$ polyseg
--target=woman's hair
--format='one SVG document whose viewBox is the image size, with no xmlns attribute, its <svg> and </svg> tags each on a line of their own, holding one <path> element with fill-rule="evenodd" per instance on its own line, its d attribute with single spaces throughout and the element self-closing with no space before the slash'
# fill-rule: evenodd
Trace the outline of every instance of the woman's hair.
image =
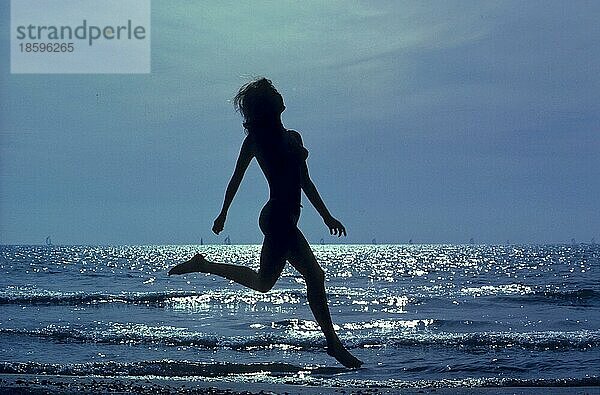
<svg viewBox="0 0 600 395">
<path fill-rule="evenodd" d="M 234 108 L 242 114 L 244 118 L 244 127 L 249 131 L 255 126 L 263 126 L 272 125 L 280 120 L 279 117 L 285 108 L 282 97 L 273 85 L 271 81 L 265 78 L 259 78 L 242 86 L 236 95 L 233 100 Z"/>
</svg>

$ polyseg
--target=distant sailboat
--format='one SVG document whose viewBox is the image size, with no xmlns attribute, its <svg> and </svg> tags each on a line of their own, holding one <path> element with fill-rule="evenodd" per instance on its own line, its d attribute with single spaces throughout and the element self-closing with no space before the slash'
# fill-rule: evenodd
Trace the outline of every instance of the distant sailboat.
<svg viewBox="0 0 600 395">
<path fill-rule="evenodd" d="M 409 239 L 408 244 L 411 245 L 413 244 L 413 239 L 411 239 L 413 238 Z"/>
<path fill-rule="evenodd" d="M 320 240 L 320 244 L 323 245 L 324 245 L 324 240 L 322 237 Z"/>
<path fill-rule="evenodd" d="M 201 238 L 200 241 L 200 245 L 204 245 L 203 242 L 203 238 Z"/>
<path fill-rule="evenodd" d="M 231 245 L 231 242 L 229 234 L 224 240 L 224 244 L 227 245 Z"/>
<path fill-rule="evenodd" d="M 52 246 L 52 242 L 50 236 L 47 236 L 45 240 L 46 245 L 50 246 L 51 244 Z"/>
</svg>

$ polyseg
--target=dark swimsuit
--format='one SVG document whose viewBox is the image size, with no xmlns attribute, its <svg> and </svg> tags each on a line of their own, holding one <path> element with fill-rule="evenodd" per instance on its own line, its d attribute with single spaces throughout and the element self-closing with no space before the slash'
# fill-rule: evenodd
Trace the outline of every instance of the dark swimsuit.
<svg viewBox="0 0 600 395">
<path fill-rule="evenodd" d="M 295 230 L 300 214 L 302 169 L 309 152 L 303 147 L 301 138 L 297 132 L 285 130 L 278 141 L 261 144 L 260 149 L 256 149 L 257 160 L 267 179 L 270 189 L 270 198 L 261 211 L 259 219 L 259 226 L 264 235 L 285 237 Z"/>
</svg>

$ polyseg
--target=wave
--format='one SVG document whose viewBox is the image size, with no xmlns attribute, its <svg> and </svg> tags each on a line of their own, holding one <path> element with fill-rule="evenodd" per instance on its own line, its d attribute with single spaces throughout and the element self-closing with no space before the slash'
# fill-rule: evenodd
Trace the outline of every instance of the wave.
<svg viewBox="0 0 600 395">
<path fill-rule="evenodd" d="M 600 385 L 600 377 L 537 379 L 501 377 L 479 378 L 467 377 L 460 379 L 418 380 L 413 381 L 393 379 L 381 380 L 355 379 L 347 380 L 338 375 L 347 372 L 347 368 L 309 366 L 309 367 L 280 362 L 268 363 L 238 363 L 216 362 L 209 363 L 189 361 L 158 360 L 156 361 L 118 362 L 113 361 L 64 364 L 54 364 L 31 362 L 0 362 L 0 374 L 39 375 L 54 376 L 52 380 L 46 381 L 46 385 L 60 385 L 61 376 L 98 377 L 126 377 L 130 379 L 144 377 L 161 377 L 165 378 L 200 377 L 216 379 L 237 376 L 236 380 L 248 380 L 256 382 L 258 373 L 270 385 L 278 382 L 287 384 L 355 388 L 375 388 L 379 387 L 396 388 L 446 388 L 475 387 L 567 387 L 596 386 Z M 93 380 L 90 385 L 97 385 Z M 249 374 L 254 376 L 249 380 Z"/>
<path fill-rule="evenodd" d="M 175 328 L 170 329 L 160 328 L 153 329 L 145 328 L 136 329 L 135 327 L 111 329 L 101 329 L 94 331 L 55 327 L 47 327 L 48 328 L 30 330 L 18 329 L 0 328 L 0 335 L 33 337 L 53 341 L 59 343 L 91 343 L 117 345 L 151 345 L 160 344 L 168 346 L 186 346 L 210 349 L 219 349 L 224 348 L 242 351 L 251 351 L 261 349 L 290 349 L 307 350 L 325 347 L 325 340 L 307 337 L 302 339 L 287 338 L 283 336 L 272 336 L 268 335 L 245 337 L 223 337 L 194 332 L 189 332 Z"/>
<path fill-rule="evenodd" d="M 90 304 L 113 303 L 148 304 L 163 304 L 170 299 L 177 298 L 200 296 L 197 292 L 176 292 L 154 293 L 109 294 L 95 293 L 90 294 L 82 293 L 59 293 L 45 292 L 36 294 L 26 294 L 4 295 L 0 296 L 0 305 L 14 304 L 47 305 L 73 305 Z"/>
<path fill-rule="evenodd" d="M 516 332 L 484 332 L 462 333 L 415 333 L 392 339 L 392 344 L 397 347 L 408 346 L 433 346 L 456 347 L 466 349 L 483 349 L 517 348 L 540 351 L 561 350 L 587 350 L 591 348 L 600 347 L 600 330 L 583 330 L 574 332 L 551 331 L 531 332 L 520 333 Z"/>
<path fill-rule="evenodd" d="M 34 293 L 0 293 L 0 305 L 31 305 L 60 306 L 97 305 L 115 303 L 163 307 L 170 304 L 179 305 L 190 305 L 206 303 L 213 301 L 224 304 L 233 304 L 240 303 L 253 305 L 259 302 L 270 302 L 276 304 L 290 303 L 297 304 L 301 298 L 305 297 L 305 292 L 296 290 L 279 290 L 267 294 L 249 293 L 229 293 L 225 291 L 190 292 L 180 291 L 172 291 L 147 293 L 143 292 L 135 293 L 108 294 L 102 293 L 66 293 L 45 291 Z"/>
<path fill-rule="evenodd" d="M 579 306 L 588 306 L 596 302 L 600 302 L 600 291 L 598 291 L 593 289 L 583 288 L 582 289 L 563 291 L 538 291 L 520 295 L 504 295 L 500 297 L 505 300 L 514 302 L 537 303 Z"/>
<path fill-rule="evenodd" d="M 144 325 L 122 325 L 114 324 L 110 327 L 93 330 L 81 330 L 72 328 L 51 326 L 39 329 L 20 329 L 0 328 L 0 336 L 31 337 L 61 343 L 92 343 L 118 345 L 147 345 L 186 346 L 210 349 L 232 349 L 238 351 L 271 350 L 295 350 L 306 351 L 323 350 L 326 342 L 318 329 L 310 326 L 305 330 L 286 330 L 284 334 L 276 333 L 268 333 L 250 336 L 218 336 L 171 327 L 148 327 Z M 523 332 L 472 332 L 466 333 L 436 332 L 429 330 L 405 330 L 399 332 L 378 332 L 369 331 L 363 336 L 353 333 L 343 339 L 349 348 L 410 347 L 432 347 L 457 348 L 467 351 L 472 350 L 514 348 L 542 351 L 587 350 L 600 347 L 600 330 L 586 330 L 566 332 L 558 331 Z M 273 328 L 278 329 L 279 323 L 274 323 Z"/>
<path fill-rule="evenodd" d="M 307 370 L 307 368 L 285 363 L 251 363 L 247 364 L 233 363 L 208 363 L 185 361 L 161 360 L 162 361 L 120 362 L 95 362 L 75 364 L 52 364 L 32 362 L 5 362 L 0 364 L 0 374 L 33 374 L 86 376 L 90 375 L 111 376 L 157 376 L 180 377 L 188 376 L 219 377 L 237 374 L 266 373 L 277 374 L 289 374 Z"/>
<path fill-rule="evenodd" d="M 592 300 L 596 301 L 600 300 L 600 291 L 592 289 L 586 288 L 582 289 L 567 291 L 549 291 L 539 292 L 534 295 L 541 296 L 545 298 L 563 300 Z"/>
<path fill-rule="evenodd" d="M 193 291 L 135 292 L 114 294 L 106 293 L 69 293 L 37 290 L 28 292 L 20 291 L 14 292 L 0 291 L 0 305 L 76 306 L 83 305 L 97 305 L 114 304 L 141 305 L 158 307 L 193 308 L 207 304 L 236 305 L 254 305 L 258 303 L 268 303 L 276 305 L 301 303 L 306 297 L 306 291 L 302 289 L 280 289 L 264 294 L 252 292 L 235 292 L 207 290 L 203 292 Z M 465 288 L 460 291 L 464 294 L 475 295 L 511 303 L 544 304 L 579 306 L 588 306 L 600 302 L 600 291 L 588 288 L 564 291 L 534 290 L 530 287 L 521 286 L 516 288 L 514 284 L 509 286 L 487 286 L 476 288 Z M 419 299 L 405 296 L 361 299 L 352 300 L 352 304 L 371 304 L 403 307 L 410 303 L 416 305 L 436 300 L 447 301 L 449 297 L 429 296 L 421 295 Z M 333 299 L 347 297 L 347 289 L 338 291 L 331 288 L 328 296 Z"/>
</svg>

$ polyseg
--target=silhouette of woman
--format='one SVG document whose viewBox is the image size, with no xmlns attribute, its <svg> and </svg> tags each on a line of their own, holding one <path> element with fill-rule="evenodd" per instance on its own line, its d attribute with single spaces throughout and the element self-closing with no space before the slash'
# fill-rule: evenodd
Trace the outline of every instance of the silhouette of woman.
<svg viewBox="0 0 600 395">
<path fill-rule="evenodd" d="M 307 287 L 307 296 L 310 307 L 327 340 L 327 353 L 347 367 L 356 368 L 361 366 L 362 362 L 349 353 L 343 345 L 334 330 L 327 303 L 323 272 L 302 232 L 297 227 L 300 213 L 302 189 L 333 235 L 346 236 L 346 228 L 330 214 L 309 175 L 306 160 L 308 153 L 298 132 L 285 129 L 281 121 L 281 114 L 285 109 L 283 98 L 268 79 L 261 78 L 242 86 L 234 99 L 234 106 L 243 116 L 247 135 L 242 144 L 233 175 L 227 187 L 222 209 L 211 228 L 216 235 L 223 230 L 228 210 L 251 159 L 256 159 L 267 180 L 270 191 L 270 198 L 260 213 L 259 225 L 264 237 L 260 258 L 260 268 L 257 272 L 247 267 L 207 261 L 203 255 L 197 254 L 191 259 L 172 268 L 168 275 L 198 272 L 215 274 L 260 292 L 269 292 L 280 276 L 287 260 L 304 277 Z"/>
</svg>

